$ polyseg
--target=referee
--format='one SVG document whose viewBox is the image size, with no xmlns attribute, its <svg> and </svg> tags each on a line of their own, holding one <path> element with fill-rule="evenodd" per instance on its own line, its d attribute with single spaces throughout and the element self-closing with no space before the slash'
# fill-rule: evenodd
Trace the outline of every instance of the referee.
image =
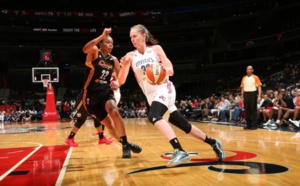
<svg viewBox="0 0 300 186">
<path fill-rule="evenodd" d="M 256 130 L 257 128 L 258 121 L 257 104 L 261 99 L 261 82 L 258 76 L 254 75 L 253 72 L 254 70 L 252 66 L 247 66 L 246 71 L 247 75 L 242 78 L 241 85 L 241 93 L 244 99 L 244 106 L 247 125 L 243 128 L 246 130 Z"/>
</svg>

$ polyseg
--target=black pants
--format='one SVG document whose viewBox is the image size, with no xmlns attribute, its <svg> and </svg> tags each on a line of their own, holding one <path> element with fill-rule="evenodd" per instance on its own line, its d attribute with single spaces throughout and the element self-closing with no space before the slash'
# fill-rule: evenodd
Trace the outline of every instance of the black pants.
<svg viewBox="0 0 300 186">
<path fill-rule="evenodd" d="M 257 114 L 257 91 L 253 91 L 255 92 L 244 92 L 244 104 L 245 116 L 248 128 L 250 128 L 252 126 L 257 126 L 258 115 Z"/>
</svg>

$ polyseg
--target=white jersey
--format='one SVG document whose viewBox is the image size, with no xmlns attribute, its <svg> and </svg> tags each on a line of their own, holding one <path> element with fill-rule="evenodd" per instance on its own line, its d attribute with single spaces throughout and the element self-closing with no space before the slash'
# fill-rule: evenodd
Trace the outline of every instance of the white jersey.
<svg viewBox="0 0 300 186">
<path fill-rule="evenodd" d="M 149 105 L 151 105 L 152 101 L 157 101 L 167 106 L 171 112 L 177 109 L 174 103 L 175 103 L 176 94 L 175 89 L 172 83 L 173 82 L 170 82 L 168 76 L 166 82 L 160 85 L 152 85 L 147 82 L 146 75 L 146 68 L 152 64 L 155 63 L 160 63 L 160 59 L 159 58 L 151 46 L 148 46 L 145 51 L 144 54 L 139 53 L 138 50 L 135 50 L 133 56 L 131 67 L 134 73 L 138 83 L 143 92 L 147 98 Z"/>
<path fill-rule="evenodd" d="M 160 85 L 152 85 L 147 82 L 146 75 L 146 68 L 152 64 L 155 63 L 160 63 L 160 60 L 156 53 L 154 52 L 153 48 L 148 46 L 145 51 L 144 54 L 140 54 L 137 49 L 134 52 L 132 61 L 131 66 L 136 77 L 138 83 L 145 95 L 151 94 L 151 93 L 155 92 L 158 88 L 162 86 L 165 87 L 167 86 L 167 83 L 164 83 Z"/>
</svg>

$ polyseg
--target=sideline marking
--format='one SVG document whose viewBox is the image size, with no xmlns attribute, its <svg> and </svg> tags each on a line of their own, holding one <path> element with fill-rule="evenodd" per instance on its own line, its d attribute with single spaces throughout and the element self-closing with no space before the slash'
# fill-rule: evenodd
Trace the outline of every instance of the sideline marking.
<svg viewBox="0 0 300 186">
<path fill-rule="evenodd" d="M 64 178 L 65 173 L 70 159 L 73 148 L 74 147 L 70 147 L 69 151 L 62 167 L 60 173 L 56 182 L 55 186 L 59 186 L 61 185 Z"/>
</svg>

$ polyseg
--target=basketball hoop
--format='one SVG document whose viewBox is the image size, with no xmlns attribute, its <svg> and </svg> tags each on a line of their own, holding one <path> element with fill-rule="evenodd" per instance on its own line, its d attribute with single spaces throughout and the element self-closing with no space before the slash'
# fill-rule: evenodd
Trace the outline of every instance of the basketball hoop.
<svg viewBox="0 0 300 186">
<path fill-rule="evenodd" d="M 42 79 L 43 85 L 43 87 L 47 88 L 49 83 L 49 79 Z"/>
</svg>

